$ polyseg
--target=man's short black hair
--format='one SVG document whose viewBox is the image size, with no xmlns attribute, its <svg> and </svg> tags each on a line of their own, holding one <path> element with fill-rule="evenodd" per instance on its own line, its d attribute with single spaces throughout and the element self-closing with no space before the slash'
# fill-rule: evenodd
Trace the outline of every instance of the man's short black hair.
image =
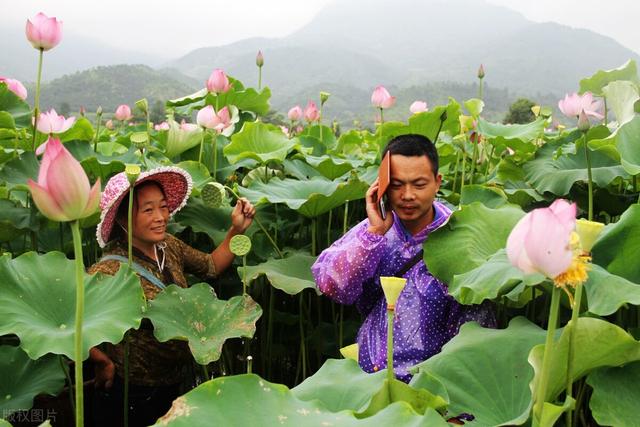
<svg viewBox="0 0 640 427">
<path fill-rule="evenodd" d="M 431 163 L 434 175 L 437 176 L 439 167 L 439 157 L 435 146 L 430 139 L 425 136 L 417 134 L 404 134 L 396 137 L 389 141 L 382 154 L 383 157 L 388 152 L 395 154 L 407 156 L 427 156 Z"/>
</svg>

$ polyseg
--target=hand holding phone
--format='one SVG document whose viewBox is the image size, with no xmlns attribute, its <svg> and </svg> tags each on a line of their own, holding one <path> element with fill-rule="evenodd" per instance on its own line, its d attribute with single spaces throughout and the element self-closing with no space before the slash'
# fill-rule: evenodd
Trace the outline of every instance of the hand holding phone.
<svg viewBox="0 0 640 427">
<path fill-rule="evenodd" d="M 386 218 L 386 198 L 385 194 L 388 187 L 390 183 L 390 152 L 387 152 L 382 161 L 379 170 L 378 177 L 378 181 L 379 185 L 377 195 L 377 201 L 380 213 L 383 220 L 387 219 Z"/>
</svg>

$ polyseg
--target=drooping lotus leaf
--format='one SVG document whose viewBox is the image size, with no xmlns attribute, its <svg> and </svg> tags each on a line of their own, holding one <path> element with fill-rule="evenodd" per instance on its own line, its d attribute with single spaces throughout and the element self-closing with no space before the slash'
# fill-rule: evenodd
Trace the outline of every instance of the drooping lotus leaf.
<svg viewBox="0 0 640 427">
<path fill-rule="evenodd" d="M 0 409 L 4 417 L 15 411 L 30 409 L 33 404 L 33 398 L 39 394 L 44 393 L 51 395 L 57 395 L 63 387 L 65 382 L 65 375 L 61 368 L 58 356 L 48 355 L 34 361 L 27 356 L 19 347 L 15 347 L 3 345 L 0 349 L 0 378 Z"/>
<path fill-rule="evenodd" d="M 614 113 L 619 126 L 620 126 L 629 121 L 635 116 L 634 105 L 637 100 L 640 99 L 640 95 L 638 93 L 638 86 L 630 81 L 613 81 L 602 89 L 607 100 L 607 108 L 610 108 Z"/>
<path fill-rule="evenodd" d="M 638 403 L 640 399 L 640 389 L 638 385 L 640 381 L 640 362 L 634 362 L 622 367 L 597 369 L 587 377 L 587 383 L 594 389 L 589 404 L 592 415 L 599 425 L 634 427 L 640 426 L 640 407 Z"/>
<path fill-rule="evenodd" d="M 544 129 L 545 122 L 544 118 L 540 117 L 533 122 L 526 124 L 510 124 L 492 123 L 487 121 L 482 118 L 478 118 L 478 132 L 488 139 L 493 139 L 502 138 L 506 140 L 510 140 L 517 139 L 523 142 L 529 142 L 535 139 L 541 135 Z"/>
<path fill-rule="evenodd" d="M 564 413 L 571 409 L 575 409 L 575 400 L 571 397 L 566 397 L 565 402 L 561 405 L 556 405 L 548 402 L 544 402 L 542 411 L 541 418 L 539 425 L 544 426 L 554 426 L 556 422 L 561 416 Z"/>
<path fill-rule="evenodd" d="M 316 257 L 297 252 L 286 258 L 282 259 L 269 259 L 265 262 L 257 265 L 246 267 L 247 280 L 250 282 L 256 279 L 261 275 L 265 275 L 271 284 L 273 286 L 291 295 L 295 295 L 308 288 L 314 289 L 318 293 L 311 271 L 311 265 L 315 262 Z M 243 267 L 238 267 L 238 274 L 243 275 Z"/>
<path fill-rule="evenodd" d="M 640 252 L 640 240 L 636 237 L 640 235 L 640 205 L 634 203 L 624 212 L 618 222 L 605 228 L 602 234 L 592 249 L 593 262 L 601 266 L 611 273 L 624 278 L 634 283 L 640 284 L 640 270 L 638 267 L 638 255 Z"/>
<path fill-rule="evenodd" d="M 305 161 L 319 171 L 325 178 L 332 180 L 338 178 L 358 166 L 360 166 L 365 162 L 361 161 L 342 159 L 326 155 L 317 157 L 313 156 L 305 156 Z"/>
<path fill-rule="evenodd" d="M 525 213 L 518 207 L 509 205 L 496 209 L 491 209 L 477 202 L 463 207 L 453 213 L 447 224 L 432 232 L 424 244 L 424 260 L 431 273 L 446 283 L 451 283 L 455 275 L 470 271 L 484 263 L 500 249 L 505 248 L 507 238 L 512 229 Z"/>
<path fill-rule="evenodd" d="M 332 181 L 317 177 L 304 181 L 289 179 L 272 179 L 267 184 L 260 182 L 254 182 L 250 188 L 240 188 L 240 195 L 246 197 L 254 203 L 284 203 L 290 208 L 307 217 L 316 217 L 346 202 L 363 198 L 368 187 L 366 183 L 359 180 L 351 180 L 346 182 Z"/>
<path fill-rule="evenodd" d="M 208 92 L 206 88 L 203 88 L 191 94 L 178 98 L 167 101 L 166 105 L 170 107 L 177 107 L 187 105 L 196 102 L 201 101 L 207 96 Z"/>
<path fill-rule="evenodd" d="M 603 96 L 603 88 L 613 81 L 622 80 L 628 80 L 635 83 L 639 83 L 637 67 L 635 60 L 630 60 L 618 68 L 604 71 L 600 70 L 593 74 L 591 77 L 580 80 L 580 94 L 588 91 L 597 96 Z"/>
<path fill-rule="evenodd" d="M 31 121 L 32 114 L 29 104 L 21 99 L 11 91 L 8 88 L 6 84 L 0 82 L 0 111 L 7 111 L 13 118 L 17 127 L 20 128 L 27 128 L 32 126 Z"/>
<path fill-rule="evenodd" d="M 16 334 L 21 340 L 20 347 L 34 360 L 47 353 L 62 354 L 75 360 L 74 341 L 76 288 L 75 273 L 75 262 L 67 259 L 61 252 L 51 252 L 41 255 L 30 252 L 13 259 L 8 256 L 0 257 L 0 334 Z M 138 277 L 124 265 L 114 276 L 98 274 L 85 276 L 85 301 L 83 327 L 83 360 L 88 357 L 89 349 L 103 342 L 118 343 L 128 329 L 137 328 L 140 324 L 145 305 L 145 301 Z"/>
<path fill-rule="evenodd" d="M 600 316 L 606 316 L 612 314 L 625 304 L 629 303 L 635 305 L 640 305 L 640 285 L 629 281 L 622 277 L 610 273 L 603 268 L 597 265 L 593 265 L 588 274 L 588 279 L 584 285 L 587 297 L 589 311 Z"/>
<path fill-rule="evenodd" d="M 436 427 L 448 425 L 434 410 L 428 410 L 424 416 L 418 414 L 405 402 L 394 403 L 371 417 L 363 419 L 356 418 L 353 411 L 346 410 L 338 412 L 331 412 L 319 401 L 308 402 L 297 399 L 286 386 L 269 382 L 253 374 L 245 374 L 228 377 L 220 377 L 207 382 L 175 400 L 169 412 L 159 419 L 155 426 L 190 427 L 197 425 L 222 425 L 232 427 L 245 427 L 249 425 L 276 426 L 280 425 L 301 427 L 310 426 L 319 426 L 362 427 L 397 426 L 414 427 L 427 425 Z"/>
<path fill-rule="evenodd" d="M 621 163 L 625 171 L 632 175 L 640 174 L 640 115 L 635 115 L 631 120 L 619 128 L 616 134 L 616 147 L 620 155 Z"/>
<path fill-rule="evenodd" d="M 265 87 L 259 92 L 252 88 L 246 88 L 238 87 L 235 83 L 240 81 L 233 81 L 233 87 L 227 92 L 216 95 L 209 93 L 205 98 L 205 104 L 214 106 L 214 108 L 218 107 L 216 111 L 220 110 L 225 106 L 234 106 L 243 111 L 249 111 L 259 115 L 266 115 L 270 109 L 269 101 L 271 94 L 269 87 Z"/>
<path fill-rule="evenodd" d="M 228 338 L 245 337 L 251 338 L 255 331 L 255 323 L 263 313 L 259 305 L 248 296 L 236 296 L 227 301 L 217 299 L 208 283 L 199 283 L 185 289 L 172 284 L 151 301 L 147 316 L 152 322 L 154 326 L 154 334 L 158 341 L 163 342 L 173 339 L 188 341 L 189 347 L 196 362 L 204 365 L 219 359 L 223 344 Z"/>
<path fill-rule="evenodd" d="M 556 159 L 556 151 L 564 143 L 563 139 L 546 144 L 537 151 L 535 159 L 524 164 L 523 166 L 527 179 L 536 190 L 542 194 L 548 192 L 561 196 L 568 194 L 573 184 L 579 181 L 586 182 L 588 178 L 587 164 L 582 141 L 576 143 L 575 154 L 563 154 Z M 605 187 L 617 177 L 628 178 L 628 175 L 620 164 L 602 152 L 594 151 L 590 154 L 593 183 L 600 187 Z"/>
<path fill-rule="evenodd" d="M 483 185 L 476 185 L 465 185 L 462 189 L 460 201 L 460 205 L 468 205 L 477 201 L 490 208 L 495 209 L 507 204 L 507 195 L 498 187 L 491 187 Z"/>
<path fill-rule="evenodd" d="M 578 319 L 577 326 L 574 332 L 575 348 L 572 375 L 573 382 L 597 368 L 608 366 L 620 366 L 640 359 L 640 342 L 637 341 L 623 329 L 611 323 L 599 319 L 583 317 Z M 566 385 L 569 335 L 569 328 L 564 327 L 560 339 L 555 342 L 550 365 L 549 381 L 545 401 L 552 403 L 564 389 Z M 529 355 L 529 362 L 534 368 L 536 376 L 540 375 L 543 360 L 544 344 L 535 346 Z M 535 394 L 536 382 L 532 382 L 531 387 Z"/>
<path fill-rule="evenodd" d="M 74 140 L 81 141 L 93 141 L 95 134 L 93 126 L 89 120 L 83 117 L 79 117 L 75 122 L 72 127 L 65 132 L 59 135 L 60 140 L 63 142 L 74 141 Z"/>
<path fill-rule="evenodd" d="M 476 98 L 472 98 L 463 102 L 463 104 L 471 116 L 475 117 L 479 116 L 482 112 L 485 105 L 483 101 L 480 99 Z"/>
<path fill-rule="evenodd" d="M 298 399 L 305 401 L 317 399 L 323 403 L 327 409 L 333 412 L 338 412 L 344 410 L 350 410 L 358 412 L 366 408 L 375 392 L 381 388 L 386 377 L 386 370 L 371 374 L 365 372 L 361 369 L 356 361 L 349 359 L 328 359 L 316 373 L 291 390 L 292 394 Z"/>
<path fill-rule="evenodd" d="M 188 172 L 191 176 L 193 181 L 193 188 L 196 195 L 201 189 L 204 185 L 212 180 L 210 173 L 206 166 L 201 163 L 194 161 L 183 161 L 175 165 L 175 166 L 183 169 Z"/>
<path fill-rule="evenodd" d="M 372 397 L 366 409 L 356 415 L 362 418 L 367 417 L 371 417 L 389 405 L 396 402 L 407 402 L 417 413 L 422 414 L 428 409 L 439 410 L 443 410 L 447 407 L 448 403 L 443 397 L 436 395 L 425 389 L 416 389 L 399 380 L 395 379 L 390 380 L 385 378 L 381 387 Z"/>
<path fill-rule="evenodd" d="M 531 393 L 529 385 L 535 372 L 527 362 L 527 357 L 532 347 L 544 341 L 547 332 L 522 317 L 517 317 L 511 321 L 506 329 L 500 330 L 483 328 L 474 322 L 463 325 L 459 334 L 443 347 L 441 352 L 417 366 L 418 370 L 426 372 L 442 383 L 449 394 L 449 413 L 453 414 L 468 413 L 474 415 L 476 424 L 485 426 L 510 425 L 518 425 L 524 423 L 528 418 L 531 405 Z"/>
<path fill-rule="evenodd" d="M 224 147 L 223 152 L 230 163 L 233 164 L 244 158 L 250 158 L 256 160 L 261 163 L 266 163 L 270 161 L 275 161 L 282 162 L 297 143 L 296 139 L 288 139 L 277 126 L 260 122 L 245 122 L 241 130 L 231 137 L 231 143 Z"/>
<path fill-rule="evenodd" d="M 528 286 L 533 286 L 545 280 L 544 276 L 538 273 L 526 275 L 520 270 L 512 265 L 508 259 L 504 249 L 500 249 L 484 263 L 465 273 L 454 276 L 453 281 L 448 285 L 449 292 L 457 301 L 463 304 L 478 304 L 487 299 L 495 299 L 500 296 L 506 296 L 513 301 L 517 301 L 519 296 L 525 289 L 521 284 Z"/>
</svg>

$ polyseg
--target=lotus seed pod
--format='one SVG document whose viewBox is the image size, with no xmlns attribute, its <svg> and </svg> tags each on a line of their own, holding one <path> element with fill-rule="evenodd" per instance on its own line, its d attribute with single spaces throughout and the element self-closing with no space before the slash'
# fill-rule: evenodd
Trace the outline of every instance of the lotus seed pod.
<svg viewBox="0 0 640 427">
<path fill-rule="evenodd" d="M 232 237 L 229 244 L 231 252 L 237 256 L 244 256 L 250 251 L 251 247 L 251 242 L 250 238 L 245 235 L 239 234 Z"/>
<path fill-rule="evenodd" d="M 225 191 L 224 187 L 220 184 L 216 182 L 208 182 L 203 188 L 201 192 L 201 198 L 205 205 L 212 208 L 217 208 L 222 206 L 224 201 Z"/>
</svg>

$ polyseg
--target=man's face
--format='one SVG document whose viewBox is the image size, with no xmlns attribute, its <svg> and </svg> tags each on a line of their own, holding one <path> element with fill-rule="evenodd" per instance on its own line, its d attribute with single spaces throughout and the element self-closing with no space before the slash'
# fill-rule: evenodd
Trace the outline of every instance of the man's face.
<svg viewBox="0 0 640 427">
<path fill-rule="evenodd" d="M 392 208 L 409 232 L 415 234 L 433 221 L 434 215 L 432 205 L 441 183 L 441 175 L 434 176 L 431 162 L 427 156 L 413 156 L 391 155 L 390 163 L 391 175 L 391 181 L 387 191 L 387 195 Z"/>
</svg>

